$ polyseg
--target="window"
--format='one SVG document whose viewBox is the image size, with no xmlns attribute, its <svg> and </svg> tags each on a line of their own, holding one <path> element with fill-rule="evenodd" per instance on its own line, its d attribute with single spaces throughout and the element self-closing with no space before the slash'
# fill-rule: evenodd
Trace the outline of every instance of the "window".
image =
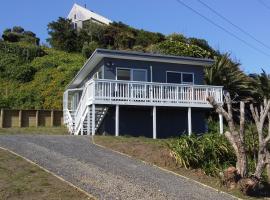
<svg viewBox="0 0 270 200">
<path fill-rule="evenodd" d="M 129 69 L 121 68 L 117 68 L 117 80 L 124 80 L 141 81 L 147 81 L 147 70 L 143 69 Z"/>
<path fill-rule="evenodd" d="M 130 69 L 125 69 L 117 68 L 117 80 L 131 80 Z"/>
<path fill-rule="evenodd" d="M 191 73 L 182 73 L 182 83 L 186 84 L 184 83 L 193 84 L 194 83 L 193 76 L 195 76 Z"/>
<path fill-rule="evenodd" d="M 132 80 L 135 81 L 147 81 L 147 71 L 142 69 L 133 69 L 132 72 Z"/>
<path fill-rule="evenodd" d="M 167 71 L 166 73 L 166 77 L 167 83 L 186 84 L 193 84 L 194 82 L 194 75 L 193 73 L 177 72 L 173 72 Z"/>
<path fill-rule="evenodd" d="M 166 72 L 167 78 L 167 83 L 176 83 L 180 84 L 181 82 L 181 73 L 179 72 Z"/>
<path fill-rule="evenodd" d="M 76 14 L 74 14 L 74 19 L 76 19 Z"/>
</svg>

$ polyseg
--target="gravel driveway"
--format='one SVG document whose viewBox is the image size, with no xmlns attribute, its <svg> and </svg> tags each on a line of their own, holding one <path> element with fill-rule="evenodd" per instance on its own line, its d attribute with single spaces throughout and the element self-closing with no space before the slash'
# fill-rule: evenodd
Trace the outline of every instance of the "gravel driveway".
<svg viewBox="0 0 270 200">
<path fill-rule="evenodd" d="M 212 199 L 219 200 L 234 199 L 225 193 L 220 193 L 197 183 L 180 177 L 139 161 L 113 152 L 99 147 L 91 143 L 91 137 L 85 136 L 21 136 L 0 136 L 0 146 L 11 150 L 29 159 L 60 176 L 66 180 L 81 188 L 100 199 L 121 199 L 125 200 L 130 199 L 134 200 L 145 199 L 153 200 L 170 199 L 203 199 L 208 200 Z"/>
</svg>

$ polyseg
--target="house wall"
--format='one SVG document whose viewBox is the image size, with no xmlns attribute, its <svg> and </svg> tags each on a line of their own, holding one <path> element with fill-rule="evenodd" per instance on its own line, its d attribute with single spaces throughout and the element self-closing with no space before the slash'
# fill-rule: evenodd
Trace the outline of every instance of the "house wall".
<svg viewBox="0 0 270 200">
<path fill-rule="evenodd" d="M 204 67 L 202 66 L 197 66 L 178 64 L 169 63 L 155 62 L 144 61 L 128 60 L 118 59 L 108 58 L 104 58 L 104 78 L 107 79 L 116 79 L 116 68 L 118 67 L 125 68 L 129 68 L 146 69 L 147 71 L 148 80 L 150 83 L 151 79 L 151 73 L 150 66 L 152 66 L 152 74 L 153 82 L 167 83 L 166 82 L 166 71 L 188 72 L 194 73 L 194 84 L 196 84 L 200 85 L 204 84 Z"/>
<path fill-rule="evenodd" d="M 152 111 L 152 107 L 142 107 L 120 106 L 119 109 L 119 134 L 124 135 L 139 136 L 152 137 L 153 130 Z M 188 108 L 165 108 L 157 107 L 157 138 L 163 138 L 174 137 L 179 136 L 183 134 L 187 134 L 188 127 L 187 116 Z M 192 132 L 198 134 L 203 133 L 207 131 L 205 117 L 207 110 L 205 109 L 197 109 L 193 108 L 192 111 Z M 108 111 L 97 133 L 103 134 L 115 135 L 115 106 L 111 106 Z"/>
</svg>

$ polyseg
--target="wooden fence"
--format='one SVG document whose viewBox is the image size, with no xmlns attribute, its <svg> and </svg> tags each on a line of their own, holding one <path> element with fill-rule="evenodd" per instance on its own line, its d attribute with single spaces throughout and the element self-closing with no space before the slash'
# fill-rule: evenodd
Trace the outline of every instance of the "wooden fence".
<svg viewBox="0 0 270 200">
<path fill-rule="evenodd" d="M 62 126 L 63 124 L 63 114 L 62 110 L 17 110 L 1 109 L 0 116 L 0 128 L 19 127 L 32 127 L 45 126 L 45 127 Z"/>
</svg>

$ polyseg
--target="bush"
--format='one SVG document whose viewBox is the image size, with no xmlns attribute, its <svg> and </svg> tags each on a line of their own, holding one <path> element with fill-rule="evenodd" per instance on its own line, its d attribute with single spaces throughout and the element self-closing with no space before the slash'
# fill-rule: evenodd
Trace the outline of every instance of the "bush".
<svg viewBox="0 0 270 200">
<path fill-rule="evenodd" d="M 151 50 L 153 53 L 157 53 L 169 55 L 182 56 L 187 56 L 201 58 L 208 58 L 212 55 L 209 52 L 195 45 L 193 45 L 177 41 L 171 41 L 167 40 L 165 41 L 152 46 L 151 49 Z"/>
<path fill-rule="evenodd" d="M 215 176 L 221 171 L 227 167 L 232 165 L 235 166 L 236 158 L 233 150 L 224 135 L 209 133 L 202 136 L 198 137 L 194 135 L 190 136 L 182 136 L 177 139 L 171 140 L 168 145 L 172 152 L 178 164 L 183 167 L 196 169 L 197 168 L 203 169 L 206 174 Z"/>
<path fill-rule="evenodd" d="M 91 55 L 95 50 L 99 46 L 97 42 L 93 41 L 88 43 L 86 42 L 85 42 L 82 49 L 82 53 L 84 57 L 89 58 Z"/>
</svg>

